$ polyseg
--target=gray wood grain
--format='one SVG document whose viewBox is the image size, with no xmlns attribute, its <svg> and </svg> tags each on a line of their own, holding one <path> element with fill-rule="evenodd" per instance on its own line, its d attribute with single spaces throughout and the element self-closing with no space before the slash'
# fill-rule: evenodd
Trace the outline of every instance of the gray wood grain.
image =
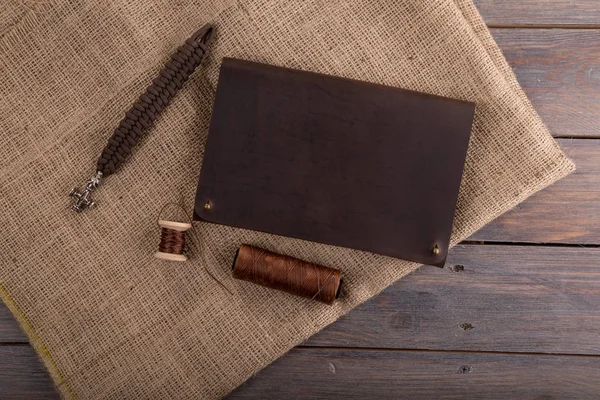
<svg viewBox="0 0 600 400">
<path fill-rule="evenodd" d="M 28 346 L 0 346 L 0 399 L 58 399 L 59 397 L 54 389 L 52 381 L 32 348 Z"/>
<path fill-rule="evenodd" d="M 249 399 L 262 398 L 285 399 L 330 398 L 457 399 L 598 399 L 600 391 L 600 357 L 519 355 L 429 352 L 319 349 L 294 349 L 262 371 L 233 392 L 229 399 Z"/>
<path fill-rule="evenodd" d="M 598 63 L 600 56 L 600 30 L 592 29 L 575 30 L 561 29 L 492 29 L 492 33 L 503 53 L 516 74 L 518 80 L 535 108 L 554 136 L 568 137 L 587 136 L 600 137 L 600 75 L 600 67 Z M 596 8 L 600 11 L 600 3 L 595 0 Z"/>
<path fill-rule="evenodd" d="M 28 341 L 24 333 L 20 329 L 16 321 L 6 306 L 0 301 L 0 343 L 27 343 Z"/>
<path fill-rule="evenodd" d="M 402 279 L 382 293 L 354 310 L 307 341 L 307 346 L 453 350 L 579 354 L 600 354 L 600 249 L 587 249 L 556 247 L 459 245 L 452 249 L 446 268 L 423 267 L 413 274 Z"/>
<path fill-rule="evenodd" d="M 595 25 L 600 24 L 600 8 L 597 0 L 473 0 L 487 24 L 496 25 Z"/>
<path fill-rule="evenodd" d="M 559 144 L 576 163 L 578 169 L 569 176 L 533 196 L 471 236 L 468 240 L 510 242 L 553 243 L 588 245 L 600 245 L 600 140 L 584 140 L 558 139 Z"/>
</svg>

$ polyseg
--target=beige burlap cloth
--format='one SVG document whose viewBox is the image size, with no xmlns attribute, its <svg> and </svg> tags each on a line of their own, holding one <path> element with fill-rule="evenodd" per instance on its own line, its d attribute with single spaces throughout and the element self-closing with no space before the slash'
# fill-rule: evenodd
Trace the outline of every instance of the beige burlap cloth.
<svg viewBox="0 0 600 400">
<path fill-rule="evenodd" d="M 220 60 L 225 55 L 392 85 L 477 102 L 477 111 L 453 231 L 454 244 L 536 192 L 575 169 L 556 144 L 526 98 L 470 0 L 269 0 L 75 1 L 14 1 L 3 4 L 0 19 L 0 294 L 30 338 L 64 398 L 212 398 L 222 396 L 303 340 L 419 266 L 373 254 L 216 225 L 196 224 L 202 245 L 192 245 L 190 262 L 173 264 L 152 258 L 158 243 L 157 214 L 162 204 L 182 199 L 190 210 L 200 169 Z M 191 79 L 117 175 L 107 178 L 95 197 L 99 205 L 95 210 L 78 215 L 69 210 L 68 191 L 93 176 L 96 159 L 116 124 L 180 43 L 208 20 L 219 29 L 208 61 Z M 341 300 L 331 307 L 232 279 L 230 269 L 234 249 L 243 242 L 341 269 L 346 280 Z M 206 266 L 230 288 L 232 296 L 207 275 Z"/>
</svg>

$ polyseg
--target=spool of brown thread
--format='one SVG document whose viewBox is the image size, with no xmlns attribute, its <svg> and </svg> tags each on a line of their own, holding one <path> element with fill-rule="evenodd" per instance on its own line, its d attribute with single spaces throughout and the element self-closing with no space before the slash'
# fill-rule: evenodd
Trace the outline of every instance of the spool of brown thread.
<svg viewBox="0 0 600 400">
<path fill-rule="evenodd" d="M 185 245 L 185 232 L 193 226 L 190 223 L 178 222 L 163 220 L 159 220 L 158 223 L 161 228 L 161 240 L 159 246 L 159 250 L 155 253 L 155 257 L 165 260 L 172 261 L 187 261 L 187 257 L 183 253 Z"/>
<path fill-rule="evenodd" d="M 266 287 L 283 291 L 292 294 L 316 300 L 330 305 L 339 297 L 342 284 L 342 276 L 341 271 L 331 268 L 293 258 L 248 245 L 241 245 L 237 252 L 233 264 L 233 278 L 244 280 Z"/>
</svg>

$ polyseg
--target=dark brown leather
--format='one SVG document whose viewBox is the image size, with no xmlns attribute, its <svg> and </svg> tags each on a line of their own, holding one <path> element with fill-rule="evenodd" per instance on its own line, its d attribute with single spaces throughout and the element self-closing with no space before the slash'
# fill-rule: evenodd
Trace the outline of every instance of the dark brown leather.
<svg viewBox="0 0 600 400">
<path fill-rule="evenodd" d="M 342 283 L 342 274 L 339 270 L 311 263 L 287 256 L 275 253 L 259 248 L 247 245 L 241 245 L 236 254 L 233 265 L 233 277 L 255 283 L 259 285 L 315 300 L 331 305 L 340 294 Z"/>
<path fill-rule="evenodd" d="M 367 251 L 431 265 L 443 266 L 447 255 L 452 225 L 475 108 L 475 104 L 375 84 L 226 58 L 222 64 L 206 149 L 195 201 L 195 218 L 207 221 Z"/>
</svg>

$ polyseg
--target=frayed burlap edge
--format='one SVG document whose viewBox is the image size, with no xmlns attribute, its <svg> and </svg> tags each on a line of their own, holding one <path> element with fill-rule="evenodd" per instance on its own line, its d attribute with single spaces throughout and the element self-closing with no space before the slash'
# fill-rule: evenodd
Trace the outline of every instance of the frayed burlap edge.
<svg viewBox="0 0 600 400">
<path fill-rule="evenodd" d="M 57 366 L 50 352 L 29 321 L 16 303 L 2 284 L 0 284 L 0 298 L 12 314 L 22 330 L 26 335 L 30 343 L 45 367 L 54 383 L 55 389 L 61 394 L 62 398 L 76 398 L 72 390 L 67 381 Z"/>
</svg>

